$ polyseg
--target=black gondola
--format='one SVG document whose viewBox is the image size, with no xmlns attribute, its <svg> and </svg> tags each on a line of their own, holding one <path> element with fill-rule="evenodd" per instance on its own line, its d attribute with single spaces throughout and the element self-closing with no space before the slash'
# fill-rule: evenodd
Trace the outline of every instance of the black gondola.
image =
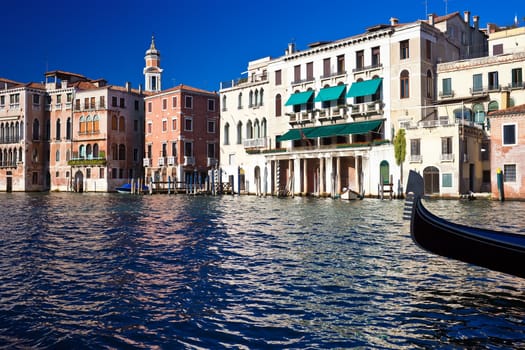
<svg viewBox="0 0 525 350">
<path fill-rule="evenodd" d="M 406 192 L 405 218 L 410 218 L 410 225 L 411 237 L 416 244 L 429 252 L 486 268 L 520 277 L 525 277 L 525 267 L 521 264 L 525 263 L 525 235 L 472 227 L 450 222 L 431 213 L 424 207 L 421 200 L 423 196 L 424 186 L 423 177 L 414 171 L 410 171 Z"/>
</svg>

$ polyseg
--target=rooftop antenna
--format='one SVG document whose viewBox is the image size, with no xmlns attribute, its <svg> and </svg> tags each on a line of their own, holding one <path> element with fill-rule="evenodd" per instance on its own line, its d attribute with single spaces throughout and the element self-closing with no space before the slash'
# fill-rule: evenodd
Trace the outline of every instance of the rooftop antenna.
<svg viewBox="0 0 525 350">
<path fill-rule="evenodd" d="M 448 13 L 448 1 L 450 0 L 444 0 L 445 6 L 445 15 L 449 14 Z"/>
<path fill-rule="evenodd" d="M 425 18 L 428 18 L 428 0 L 426 0 L 424 1 L 425 9 Z"/>
</svg>

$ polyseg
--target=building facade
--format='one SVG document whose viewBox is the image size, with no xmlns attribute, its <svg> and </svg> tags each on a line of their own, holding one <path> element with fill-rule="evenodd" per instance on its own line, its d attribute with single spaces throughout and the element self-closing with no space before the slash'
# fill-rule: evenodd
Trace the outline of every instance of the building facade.
<svg viewBox="0 0 525 350">
<path fill-rule="evenodd" d="M 386 24 L 369 27 L 365 33 L 340 40 L 310 44 L 308 49 L 299 52 L 292 43 L 281 58 L 262 58 L 249 63 L 246 77 L 221 85 L 221 168 L 227 177 L 237 182 L 233 187 L 242 193 L 272 194 L 337 196 L 347 188 L 366 194 L 377 195 L 385 188 L 401 187 L 401 172 L 395 161 L 392 141 L 397 130 L 410 122 L 417 122 L 428 117 L 435 110 L 431 107 L 435 98 L 436 84 L 435 68 L 437 63 L 456 60 L 470 53 L 471 57 L 482 54 L 486 47 L 483 34 L 456 14 L 441 18 L 433 15 L 426 20 L 401 25 L 396 18 Z"/>
<path fill-rule="evenodd" d="M 219 96 L 215 93 L 184 85 L 179 86 L 150 95 L 145 98 L 146 113 L 145 132 L 145 155 L 143 162 L 147 184 L 153 181 L 155 188 L 167 188 L 168 183 L 174 183 L 181 188 L 185 184 L 193 181 L 203 183 L 208 175 L 209 170 L 216 167 L 219 161 Z"/>
</svg>

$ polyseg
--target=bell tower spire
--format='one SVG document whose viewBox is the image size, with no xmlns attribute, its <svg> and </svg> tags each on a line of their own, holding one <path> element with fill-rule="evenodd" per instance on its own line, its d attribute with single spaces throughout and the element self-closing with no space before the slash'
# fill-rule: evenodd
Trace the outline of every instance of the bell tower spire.
<svg viewBox="0 0 525 350">
<path fill-rule="evenodd" d="M 145 91 L 156 92 L 161 91 L 161 76 L 163 71 L 160 67 L 160 51 L 156 49 L 155 43 L 155 39 L 153 35 L 152 36 L 151 43 L 149 48 L 145 54 L 145 62 L 146 64 L 143 73 L 145 77 Z"/>
</svg>

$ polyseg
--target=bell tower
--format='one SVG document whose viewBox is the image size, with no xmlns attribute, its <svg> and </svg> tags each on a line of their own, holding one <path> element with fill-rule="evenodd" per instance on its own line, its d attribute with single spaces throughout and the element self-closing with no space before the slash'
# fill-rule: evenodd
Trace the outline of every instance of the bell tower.
<svg viewBox="0 0 525 350">
<path fill-rule="evenodd" d="M 145 52 L 145 62 L 146 64 L 143 73 L 145 77 L 145 91 L 156 92 L 161 91 L 161 75 L 163 70 L 160 67 L 160 51 L 156 49 L 154 36 L 153 35 L 149 49 Z"/>
</svg>

